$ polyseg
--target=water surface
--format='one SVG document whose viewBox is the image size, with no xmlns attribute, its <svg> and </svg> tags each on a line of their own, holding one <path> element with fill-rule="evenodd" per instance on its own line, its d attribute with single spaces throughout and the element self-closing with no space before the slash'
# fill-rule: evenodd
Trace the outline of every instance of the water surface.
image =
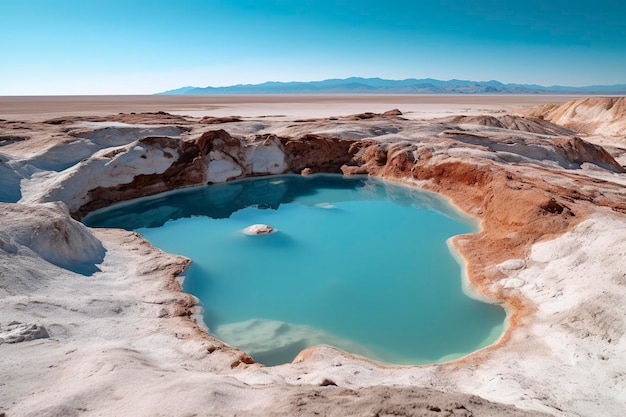
<svg viewBox="0 0 626 417">
<path fill-rule="evenodd" d="M 137 230 L 156 246 L 168 252 L 184 255 L 194 260 L 185 275 L 184 290 L 197 296 L 205 306 L 204 318 L 211 333 L 228 343 L 243 349 L 258 361 L 269 365 L 290 362 L 299 351 L 311 345 L 327 344 L 380 362 L 398 364 L 426 364 L 457 358 L 493 343 L 502 332 L 506 314 L 501 307 L 470 298 L 463 291 L 462 271 L 445 241 L 452 236 L 473 231 L 476 226 L 436 195 L 371 178 L 345 178 L 338 176 L 282 176 L 247 180 L 179 191 L 115 206 L 95 213 L 84 220 L 89 225 Z M 241 230 L 254 223 L 270 224 L 279 230 L 276 234 L 248 237 Z"/>
</svg>

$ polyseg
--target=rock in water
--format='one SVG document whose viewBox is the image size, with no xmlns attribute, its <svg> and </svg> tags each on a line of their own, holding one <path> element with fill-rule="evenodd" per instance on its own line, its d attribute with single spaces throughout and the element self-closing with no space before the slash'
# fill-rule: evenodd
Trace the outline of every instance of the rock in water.
<svg viewBox="0 0 626 417">
<path fill-rule="evenodd" d="M 269 234 L 277 231 L 276 229 L 269 225 L 263 224 L 254 224 L 244 229 L 243 232 L 244 233 L 248 235 L 254 235 Z"/>
</svg>

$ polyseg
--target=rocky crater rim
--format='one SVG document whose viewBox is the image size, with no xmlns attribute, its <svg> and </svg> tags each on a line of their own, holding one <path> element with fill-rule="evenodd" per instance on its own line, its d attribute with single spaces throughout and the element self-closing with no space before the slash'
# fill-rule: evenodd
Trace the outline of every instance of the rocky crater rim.
<svg viewBox="0 0 626 417">
<path fill-rule="evenodd" d="M 35 203 L 63 201 L 78 220 L 91 211 L 119 202 L 152 195 L 185 187 L 224 182 L 250 177 L 294 173 L 305 175 L 324 173 L 374 176 L 435 192 L 448 198 L 460 211 L 480 220 L 479 232 L 452 238 L 452 244 L 466 263 L 467 278 L 479 295 L 490 302 L 501 303 L 507 307 L 509 326 L 497 343 L 470 355 L 473 359 L 485 355 L 509 339 L 511 333 L 535 307 L 518 292 L 512 282 L 499 283 L 504 279 L 511 259 L 524 259 L 533 243 L 561 235 L 583 221 L 596 206 L 626 214 L 626 206 L 616 183 L 595 181 L 592 187 L 586 187 L 589 179 L 575 172 L 585 163 L 612 172 L 624 172 L 623 167 L 605 150 L 576 136 L 558 136 L 562 131 L 542 123 L 523 123 L 518 119 L 487 119 L 486 123 L 496 129 L 492 134 L 477 136 L 456 123 L 482 124 L 482 120 L 451 119 L 440 123 L 436 136 L 426 135 L 417 139 L 385 140 L 376 138 L 352 139 L 331 134 L 307 133 L 296 136 L 261 134 L 250 136 L 234 135 L 223 129 L 208 130 L 196 137 L 148 136 L 118 147 L 103 149 L 75 165 L 44 180 L 38 187 L 27 191 L 24 201 Z M 336 123 L 369 123 L 372 119 L 397 122 L 400 132 L 413 122 L 404 120 L 395 111 L 382 114 L 367 113 L 346 118 Z M 318 127 L 319 120 L 301 121 Z M 309 357 L 306 350 L 295 361 Z M 334 123 L 332 118 L 323 123 Z M 189 306 L 189 315 L 195 307 Z"/>
</svg>

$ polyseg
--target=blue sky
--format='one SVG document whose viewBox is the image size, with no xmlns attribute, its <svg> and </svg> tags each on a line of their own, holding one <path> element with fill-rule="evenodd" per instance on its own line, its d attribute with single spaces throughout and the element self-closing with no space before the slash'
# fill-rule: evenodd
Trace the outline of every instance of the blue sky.
<svg viewBox="0 0 626 417">
<path fill-rule="evenodd" d="M 303 81 L 356 76 L 396 79 L 419 78 L 490 80 L 548 85 L 626 84 L 626 3 L 622 0 L 570 1 L 510 0 L 355 1 L 343 0 L 196 0 L 0 0 L 0 95 L 65 94 L 148 94 L 187 85 L 214 86 L 271 81 Z"/>
</svg>

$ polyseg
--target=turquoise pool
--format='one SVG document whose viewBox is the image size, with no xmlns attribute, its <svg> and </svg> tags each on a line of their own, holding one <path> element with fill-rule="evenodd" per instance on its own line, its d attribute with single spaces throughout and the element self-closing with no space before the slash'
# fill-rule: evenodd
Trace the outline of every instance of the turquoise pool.
<svg viewBox="0 0 626 417">
<path fill-rule="evenodd" d="M 184 290 L 197 296 L 204 306 L 204 320 L 212 334 L 230 344 L 242 348 L 259 362 L 270 365 L 290 362 L 300 350 L 313 345 L 328 344 L 353 354 L 388 364 L 427 364 L 458 358 L 495 342 L 504 329 L 507 317 L 502 307 L 471 298 L 463 290 L 462 269 L 447 245 L 447 238 L 476 230 L 476 225 L 436 195 L 372 178 L 315 175 L 266 177 L 184 190 L 121 204 L 93 213 L 84 220 L 87 225 L 99 227 L 120 227 L 139 232 L 154 245 L 168 252 L 184 255 L 194 260 L 185 275 Z M 249 236 L 241 232 L 250 224 L 269 224 L 279 231 L 268 235 Z"/>
</svg>

